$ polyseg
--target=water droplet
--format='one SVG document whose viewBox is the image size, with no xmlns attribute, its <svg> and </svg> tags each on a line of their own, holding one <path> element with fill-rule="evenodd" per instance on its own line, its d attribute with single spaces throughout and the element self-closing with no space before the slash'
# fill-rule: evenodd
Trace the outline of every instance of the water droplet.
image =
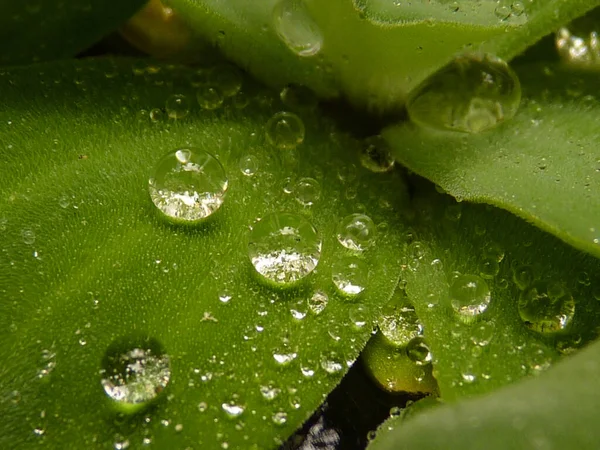
<svg viewBox="0 0 600 450">
<path fill-rule="evenodd" d="M 299 300 L 294 307 L 290 308 L 290 312 L 292 316 L 295 320 L 302 320 L 306 317 L 307 313 L 306 306 L 304 302 L 305 301 Z"/>
<path fill-rule="evenodd" d="M 205 412 L 208 408 L 208 406 L 206 402 L 200 402 L 198 405 L 198 411 L 201 412 Z"/>
<path fill-rule="evenodd" d="M 494 327 L 492 323 L 488 322 L 484 322 L 474 327 L 471 331 L 471 335 L 470 340 L 476 345 L 480 347 L 484 347 L 488 345 L 494 336 Z"/>
<path fill-rule="evenodd" d="M 297 353 L 288 351 L 287 350 L 283 350 L 279 349 L 281 350 L 275 350 L 273 354 L 273 357 L 277 364 L 284 366 L 290 364 L 297 357 Z"/>
<path fill-rule="evenodd" d="M 304 141 L 305 133 L 305 127 L 303 121 L 295 114 L 288 112 L 279 112 L 270 118 L 266 125 L 266 137 L 268 142 L 272 145 L 280 149 L 294 149 Z"/>
<path fill-rule="evenodd" d="M 299 215 L 291 213 L 275 213 L 267 216 L 254 225 L 249 237 L 248 252 L 251 262 L 258 273 L 268 280 L 278 284 L 292 284 L 302 279 L 314 270 L 319 261 L 321 253 L 321 240 L 314 226 L 306 219 Z"/>
<path fill-rule="evenodd" d="M 406 347 L 406 353 L 409 358 L 418 365 L 426 365 L 431 363 L 432 359 L 432 355 L 428 346 L 425 341 L 422 337 L 418 336 L 410 340 Z"/>
<path fill-rule="evenodd" d="M 403 291 L 397 289 L 397 291 L 390 301 L 385 306 L 379 319 L 379 330 L 388 341 L 396 346 L 403 346 L 413 339 L 423 334 L 423 326 L 418 318 L 414 308 L 409 302 Z"/>
<path fill-rule="evenodd" d="M 588 273 L 584 271 L 585 272 L 580 272 L 577 277 L 577 282 L 582 285 L 585 286 L 590 286 L 591 283 L 590 278 Z"/>
<path fill-rule="evenodd" d="M 70 204 L 70 199 L 68 195 L 62 195 L 59 199 L 59 206 L 64 209 L 68 208 Z"/>
<path fill-rule="evenodd" d="M 369 270 L 366 262 L 355 257 L 348 257 L 337 260 L 332 267 L 332 281 L 342 294 L 349 296 L 354 296 L 359 294 L 365 289 L 368 279 Z"/>
<path fill-rule="evenodd" d="M 505 253 L 504 249 L 500 245 L 496 243 L 489 243 L 484 249 L 484 256 L 487 258 L 492 258 L 499 263 L 504 259 Z"/>
<path fill-rule="evenodd" d="M 244 405 L 237 404 L 235 400 L 232 400 L 228 402 L 221 405 L 222 409 L 228 417 L 232 419 L 237 418 L 242 415 L 245 409 Z"/>
<path fill-rule="evenodd" d="M 319 290 L 314 292 L 312 296 L 308 300 L 308 306 L 311 312 L 317 315 L 321 313 L 326 307 L 328 303 L 329 297 L 325 292 Z"/>
<path fill-rule="evenodd" d="M 465 371 L 467 372 L 463 372 L 461 375 L 463 381 L 469 384 L 474 383 L 476 380 L 476 375 L 469 371 Z"/>
<path fill-rule="evenodd" d="M 222 291 L 219 295 L 219 301 L 224 304 L 225 304 L 229 303 L 232 298 L 232 294 L 227 291 L 223 292 Z"/>
<path fill-rule="evenodd" d="M 343 246 L 351 250 L 360 251 L 364 250 L 374 243 L 377 233 L 377 228 L 371 218 L 363 214 L 352 214 L 342 219 L 337 226 L 337 239 Z"/>
<path fill-rule="evenodd" d="M 275 387 L 271 384 L 268 385 L 260 387 L 260 392 L 264 399 L 268 401 L 272 401 L 273 400 L 281 393 L 281 389 Z"/>
<path fill-rule="evenodd" d="M 575 311 L 575 303 L 573 298 L 569 292 L 563 289 L 557 289 L 552 287 L 552 285 L 545 282 L 537 282 L 520 294 L 518 305 L 519 312 L 522 319 L 529 328 L 541 333 L 552 333 L 566 329 L 571 324 Z"/>
<path fill-rule="evenodd" d="M 164 112 L 160 109 L 159 108 L 155 108 L 150 111 L 149 116 L 151 121 L 156 123 L 161 121 L 164 120 L 164 116 L 165 116 Z"/>
<path fill-rule="evenodd" d="M 513 280 L 514 282 L 520 290 L 525 290 L 534 280 L 534 276 L 532 268 L 529 266 L 518 265 L 513 268 Z"/>
<path fill-rule="evenodd" d="M 196 92 L 196 96 L 198 103 L 202 109 L 211 111 L 219 108 L 223 103 L 223 96 L 218 90 L 213 87 L 207 85 L 199 87 Z"/>
<path fill-rule="evenodd" d="M 311 178 L 301 178 L 295 186 L 294 191 L 296 200 L 303 206 L 312 206 L 320 198 L 321 192 L 321 188 L 319 183 L 315 179 Z"/>
<path fill-rule="evenodd" d="M 169 218 L 185 222 L 197 222 L 207 218 L 220 208 L 223 203 L 228 186 L 228 180 L 224 169 L 218 159 L 203 150 L 195 149 L 180 149 L 163 157 L 155 167 L 153 176 L 149 179 L 149 190 L 152 200 L 158 209 Z"/>
<path fill-rule="evenodd" d="M 423 126 L 446 130 L 452 130 L 473 133 L 478 133 L 492 128 L 513 117 L 519 106 L 521 94 L 520 83 L 515 73 L 503 60 L 488 54 L 481 55 L 467 55 L 459 56 L 449 64 L 428 78 L 416 89 L 408 100 L 407 107 L 411 120 Z"/>
<path fill-rule="evenodd" d="M 381 136 L 374 136 L 364 140 L 360 154 L 360 161 L 363 167 L 373 172 L 381 173 L 390 171 L 394 166 L 395 162 L 388 144 Z"/>
<path fill-rule="evenodd" d="M 321 49 L 323 42 L 323 37 L 320 29 L 311 16 L 302 0 L 280 0 L 273 9 L 273 18 L 275 31 L 288 48 L 298 55 L 304 57 L 309 57 L 317 54 Z"/>
<path fill-rule="evenodd" d="M 486 310 L 490 302 L 490 291 L 488 285 L 481 277 L 474 275 L 461 275 L 452 282 L 449 293 L 452 307 L 460 319 L 467 323 L 471 322 Z"/>
<path fill-rule="evenodd" d="M 239 164 L 240 169 L 243 175 L 250 176 L 248 177 L 255 175 L 258 170 L 259 166 L 259 162 L 257 157 L 253 155 L 246 155 L 241 158 Z"/>
<path fill-rule="evenodd" d="M 36 240 L 36 236 L 33 230 L 29 229 L 23 229 L 21 233 L 22 239 L 24 243 L 28 245 L 32 245 L 35 241 Z"/>
<path fill-rule="evenodd" d="M 182 119 L 187 116 L 190 110 L 189 99 L 188 101 L 187 97 L 181 94 L 176 94 L 169 97 L 166 102 L 165 107 L 169 118 L 174 119 Z"/>
<path fill-rule="evenodd" d="M 124 404 L 142 404 L 151 401 L 165 389 L 169 382 L 171 373 L 169 356 L 164 353 L 160 345 L 156 340 L 149 338 L 142 339 L 125 339 L 116 341 L 109 346 L 102 362 L 102 373 L 103 377 L 101 382 L 105 392 L 111 399 Z"/>
<path fill-rule="evenodd" d="M 445 218 L 451 221 L 455 222 L 459 221 L 462 215 L 462 205 L 458 204 L 451 204 L 446 207 L 445 212 Z"/>
<path fill-rule="evenodd" d="M 486 257 L 481 261 L 479 269 L 481 277 L 487 279 L 492 279 L 499 274 L 500 267 L 496 257 Z"/>
<path fill-rule="evenodd" d="M 240 72 L 236 67 L 229 65 L 222 65 L 214 68 L 210 71 L 209 78 L 209 83 L 217 88 L 222 95 L 226 97 L 233 97 L 239 92 L 242 86 L 242 76 Z"/>
<path fill-rule="evenodd" d="M 284 425 L 287 421 L 287 417 L 288 417 L 287 413 L 283 411 L 279 411 L 275 413 L 274 413 L 272 417 L 272 420 L 274 424 L 280 426 Z"/>
<path fill-rule="evenodd" d="M 335 351 L 328 351 L 321 354 L 320 364 L 323 370 L 330 374 L 335 374 L 341 372 L 344 368 L 342 360 Z"/>
<path fill-rule="evenodd" d="M 501 20 L 505 20 L 508 19 L 511 13 L 511 9 L 509 4 L 507 2 L 503 1 L 497 5 L 494 11 L 495 14 L 497 18 Z"/>
<path fill-rule="evenodd" d="M 362 328 L 369 323 L 370 314 L 369 310 L 366 306 L 361 304 L 357 304 L 352 306 L 349 310 L 349 318 L 354 327 L 358 328 Z"/>
<path fill-rule="evenodd" d="M 511 13 L 516 16 L 520 16 L 524 13 L 526 8 L 525 7 L 524 3 L 521 1 L 513 1 L 511 4 Z"/>
</svg>

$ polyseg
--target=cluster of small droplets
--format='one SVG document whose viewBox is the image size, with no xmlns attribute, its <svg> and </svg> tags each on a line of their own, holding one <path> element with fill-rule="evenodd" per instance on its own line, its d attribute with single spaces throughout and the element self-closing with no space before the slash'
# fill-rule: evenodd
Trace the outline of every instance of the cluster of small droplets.
<svg viewBox="0 0 600 450">
<path fill-rule="evenodd" d="M 558 52 L 563 61 L 579 65 L 592 66 L 598 66 L 600 63 L 600 43 L 598 31 L 591 31 L 587 37 L 583 37 L 575 35 L 566 27 L 561 27 L 556 34 L 555 42 Z"/>
</svg>

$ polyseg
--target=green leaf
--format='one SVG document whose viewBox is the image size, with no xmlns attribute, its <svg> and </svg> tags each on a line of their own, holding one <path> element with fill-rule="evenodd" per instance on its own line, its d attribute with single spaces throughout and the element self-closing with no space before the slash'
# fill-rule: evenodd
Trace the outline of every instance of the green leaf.
<svg viewBox="0 0 600 450">
<path fill-rule="evenodd" d="M 600 317 L 600 305 L 595 299 L 598 295 L 598 281 L 594 275 L 600 269 L 598 260 L 571 247 L 502 210 L 476 205 L 456 203 L 452 198 L 428 191 L 427 185 L 420 184 L 414 201 L 415 219 L 406 252 L 401 278 L 406 284 L 406 292 L 424 328 L 424 335 L 432 354 L 433 374 L 436 378 L 442 399 L 452 401 L 477 394 L 486 393 L 530 375 L 536 375 L 548 368 L 561 354 L 570 353 L 595 338 Z M 487 295 L 477 295 L 474 301 L 455 305 L 464 286 L 464 275 L 490 290 Z"/>
<path fill-rule="evenodd" d="M 345 96 L 355 104 L 380 112 L 400 109 L 409 92 L 429 75 L 448 62 L 456 53 L 466 50 L 488 50 L 505 59 L 511 58 L 552 30 L 598 5 L 597 1 L 546 0 L 526 3 L 520 16 L 509 10 L 507 17 L 500 19 L 495 11 L 499 5 L 493 2 L 462 1 L 458 8 L 450 2 L 428 2 L 426 7 L 419 2 L 397 2 L 389 0 L 333 0 L 325 2 L 318 0 L 271 0 L 259 2 L 204 0 L 169 0 L 169 4 L 182 13 L 191 26 L 224 51 L 226 55 L 267 83 L 279 87 L 291 83 L 306 85 L 323 97 Z M 285 5 L 286 20 L 280 21 L 282 7 L 277 5 Z"/>
<path fill-rule="evenodd" d="M 538 378 L 528 380 L 472 400 L 437 408 L 406 422 L 400 422 L 390 432 L 384 424 L 369 449 L 375 450 L 396 449 L 467 449 L 516 450 L 536 448 L 596 448 L 600 433 L 594 423 L 595 414 L 600 397 L 600 392 L 594 388 L 597 384 L 597 374 L 600 367 L 600 343 L 596 343 L 575 356 L 569 357 Z"/>
<path fill-rule="evenodd" d="M 596 96 L 598 85 L 597 76 L 592 73 L 572 73 L 549 67 L 530 66 L 519 69 L 523 93 L 520 110 L 513 119 L 493 130 L 475 135 L 447 132 L 438 132 L 406 123 L 389 127 L 383 134 L 390 144 L 398 160 L 411 170 L 433 181 L 450 194 L 461 200 L 489 203 L 508 210 L 580 249 L 600 257 L 600 198 L 595 194 L 600 188 L 600 163 L 596 150 L 600 144 L 596 120 L 600 108 Z"/>
<path fill-rule="evenodd" d="M 72 57 L 97 41 L 105 35 L 113 31 L 143 6 L 146 0 L 107 1 L 103 0 L 62 1 L 56 0 L 28 0 L 24 1 L 4 1 L 0 6 L 0 65 L 12 65 Z"/>
<path fill-rule="evenodd" d="M 160 447 L 216 446 L 269 448 L 282 441 L 307 418 L 339 380 L 369 338 L 379 307 L 391 296 L 398 279 L 402 218 L 392 210 L 405 204 L 405 185 L 400 173 L 376 174 L 348 161 L 358 155 L 358 143 L 340 133 L 315 111 L 304 111 L 305 141 L 295 150 L 279 150 L 268 143 L 265 130 L 268 119 L 283 106 L 271 94 L 244 80 L 243 92 L 225 100 L 224 106 L 216 111 L 201 110 L 195 100 L 196 89 L 206 93 L 205 73 L 174 66 L 147 66 L 145 62 L 90 60 L 7 70 L 0 77 L 3 108 L 0 117 L 0 357 L 2 373 L 0 380 L 0 446 L 70 448 L 86 446 L 140 445 L 147 438 Z M 216 154 L 230 178 L 225 204 L 205 223 L 195 227 L 168 222 L 155 208 L 148 194 L 148 180 L 157 161 L 167 152 L 190 146 Z M 248 257 L 248 234 L 256 219 L 281 210 L 299 214 L 314 224 L 324 241 L 318 268 L 295 287 L 284 289 L 262 282 Z M 100 372 L 106 351 L 123 339 L 156 340 L 171 359 L 170 382 L 156 400 L 142 411 L 127 413 L 103 392 Z M 331 282 L 335 263 L 351 253 L 336 240 L 336 228 L 341 218 L 358 211 L 369 215 L 379 227 L 375 244 L 356 257 L 365 264 L 365 292 L 354 297 L 342 296 Z M 330 298 L 324 311 L 315 315 L 309 310 L 307 300 L 320 290 Z M 245 409 L 239 417 L 229 418 L 221 406 L 230 402 Z M 169 109 L 173 94 L 182 94 L 191 108 Z M 237 88 L 230 75 L 228 85 L 218 84 L 213 87 L 234 94 Z M 207 77 L 224 81 L 221 67 Z M 305 177 L 321 191 L 307 189 Z M 165 119 L 165 104 L 168 113 L 181 119 Z"/>
</svg>

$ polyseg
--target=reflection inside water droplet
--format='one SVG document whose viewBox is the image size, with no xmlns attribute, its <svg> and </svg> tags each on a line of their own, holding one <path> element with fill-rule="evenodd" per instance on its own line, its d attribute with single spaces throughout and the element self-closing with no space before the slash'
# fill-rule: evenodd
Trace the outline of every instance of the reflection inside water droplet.
<svg viewBox="0 0 600 450">
<path fill-rule="evenodd" d="M 337 239 L 343 246 L 351 250 L 362 251 L 374 243 L 377 232 L 377 228 L 371 218 L 363 214 L 352 214 L 342 219 L 337 226 Z"/>
<path fill-rule="evenodd" d="M 575 301 L 569 292 L 561 286 L 551 283 L 541 282 L 537 282 L 520 294 L 518 305 L 519 313 L 522 319 L 529 328 L 541 333 L 551 333 L 560 331 L 565 329 L 571 324 L 575 311 Z"/>
<path fill-rule="evenodd" d="M 275 147 L 281 149 L 294 149 L 304 141 L 305 133 L 305 127 L 303 121 L 295 114 L 288 112 L 279 112 L 269 119 L 266 125 L 266 137 L 268 142 Z"/>
<path fill-rule="evenodd" d="M 280 0 L 274 8 L 273 13 L 274 28 L 278 35 L 288 48 L 298 55 L 304 57 L 310 57 L 320 52 L 323 41 L 321 30 L 312 17 L 303 2 L 303 0 Z"/>
<path fill-rule="evenodd" d="M 481 277 L 474 275 L 461 275 L 453 280 L 449 293 L 452 307 L 460 319 L 466 322 L 471 322 L 486 310 L 490 302 L 491 297 L 489 288 L 486 282 Z"/>
</svg>

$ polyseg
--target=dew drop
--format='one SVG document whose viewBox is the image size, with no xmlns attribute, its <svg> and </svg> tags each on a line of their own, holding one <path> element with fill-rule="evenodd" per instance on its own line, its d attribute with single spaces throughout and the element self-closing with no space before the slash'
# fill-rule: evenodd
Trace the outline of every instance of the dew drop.
<svg viewBox="0 0 600 450">
<path fill-rule="evenodd" d="M 218 298 L 221 303 L 226 304 L 230 302 L 232 298 L 232 294 L 227 291 L 225 291 L 220 293 Z"/>
<path fill-rule="evenodd" d="M 343 246 L 351 250 L 359 251 L 363 251 L 374 243 L 377 233 L 377 228 L 371 218 L 363 214 L 353 214 L 343 218 L 339 223 L 337 227 L 337 239 Z"/>
<path fill-rule="evenodd" d="M 240 72 L 236 67 L 228 65 L 214 67 L 210 72 L 209 77 L 209 83 L 217 88 L 222 95 L 226 97 L 232 97 L 239 93 L 242 86 L 242 76 Z"/>
<path fill-rule="evenodd" d="M 406 347 L 406 353 L 409 359 L 411 359 L 416 364 L 420 366 L 430 364 L 432 360 L 432 355 L 428 346 L 425 341 L 422 337 L 418 336 L 410 340 Z"/>
<path fill-rule="evenodd" d="M 197 407 L 199 412 L 203 413 L 204 412 L 208 409 L 208 406 L 206 402 L 200 402 Z"/>
<path fill-rule="evenodd" d="M 232 419 L 237 418 L 242 415 L 245 409 L 243 405 L 238 404 L 234 399 L 228 402 L 221 405 L 222 409 L 228 417 Z"/>
<path fill-rule="evenodd" d="M 263 386 L 260 387 L 260 392 L 262 396 L 265 400 L 270 401 L 274 400 L 281 392 L 281 389 L 275 387 L 271 384 Z"/>
<path fill-rule="evenodd" d="M 266 279 L 272 282 L 283 285 L 292 284 L 302 279 L 312 272 L 318 264 L 321 253 L 321 240 L 314 226 L 306 219 L 298 214 L 288 213 L 273 213 L 256 222 L 250 234 L 248 248 L 249 257 L 256 271 Z"/>
<path fill-rule="evenodd" d="M 445 130 L 451 130 L 472 133 L 478 133 L 493 128 L 514 116 L 520 103 L 521 92 L 519 80 L 507 63 L 497 57 L 487 54 L 461 55 L 424 81 L 413 93 L 406 104 L 411 120 L 422 126 Z"/>
<path fill-rule="evenodd" d="M 70 204 L 70 199 L 68 195 L 62 195 L 59 199 L 59 206 L 64 209 L 68 208 Z"/>
<path fill-rule="evenodd" d="M 479 267 L 480 275 L 483 278 L 488 279 L 492 279 L 498 275 L 500 268 L 497 258 L 493 257 L 485 257 L 481 262 Z"/>
<path fill-rule="evenodd" d="M 210 216 L 222 206 L 228 186 L 228 180 L 224 169 L 218 159 L 203 150 L 195 149 L 181 149 L 164 156 L 155 167 L 153 176 L 149 179 L 149 190 L 151 198 L 157 208 L 166 216 L 172 219 L 188 223 L 198 222 Z"/>
<path fill-rule="evenodd" d="M 268 142 L 275 147 L 283 150 L 290 149 L 294 149 L 304 141 L 305 133 L 305 127 L 303 122 L 296 114 L 288 112 L 279 112 L 270 118 L 266 125 L 266 137 Z"/>
<path fill-rule="evenodd" d="M 250 177 L 256 174 L 258 170 L 259 166 L 258 158 L 253 155 L 246 155 L 241 158 L 239 164 L 240 169 L 243 175 Z"/>
<path fill-rule="evenodd" d="M 534 274 L 532 269 L 530 266 L 522 265 L 518 265 L 513 268 L 513 280 L 514 282 L 520 290 L 524 290 L 531 285 L 534 280 Z"/>
<path fill-rule="evenodd" d="M 321 314 L 326 307 L 328 303 L 329 299 L 328 295 L 324 291 L 316 290 L 313 294 L 308 300 L 308 307 L 311 312 L 316 315 Z"/>
<path fill-rule="evenodd" d="M 142 339 L 124 339 L 116 341 L 108 347 L 102 362 L 102 378 L 101 383 L 106 394 L 112 399 L 122 404 L 144 404 L 154 399 L 165 389 L 169 382 L 171 373 L 169 356 L 163 351 L 158 341 L 150 338 Z"/>
<path fill-rule="evenodd" d="M 341 372 L 344 368 L 342 360 L 335 351 L 328 351 L 321 354 L 320 363 L 322 369 L 329 374 L 335 374 Z"/>
<path fill-rule="evenodd" d="M 486 282 L 481 277 L 474 275 L 461 275 L 453 281 L 449 291 L 452 307 L 459 318 L 466 323 L 470 323 L 486 310 L 490 302 L 491 297 L 489 288 Z"/>
<path fill-rule="evenodd" d="M 287 413 L 283 411 L 279 411 L 275 413 L 274 413 L 272 417 L 272 420 L 274 424 L 280 426 L 284 425 L 287 421 L 287 417 L 288 417 Z"/>
<path fill-rule="evenodd" d="M 476 346 L 483 347 L 487 346 L 494 337 L 494 325 L 488 322 L 484 322 L 474 327 L 471 331 L 470 339 Z"/>
<path fill-rule="evenodd" d="M 315 179 L 311 178 L 301 178 L 295 186 L 294 189 L 295 197 L 298 202 L 299 203 L 304 206 L 311 206 L 320 199 L 321 192 L 321 188 L 319 183 Z"/>
<path fill-rule="evenodd" d="M 575 311 L 575 303 L 573 298 L 569 292 L 563 289 L 557 289 L 552 287 L 552 285 L 545 282 L 537 282 L 532 285 L 520 295 L 518 303 L 518 308 L 521 318 L 528 327 L 537 332 L 546 334 L 561 331 L 565 329 L 571 324 Z"/>
<path fill-rule="evenodd" d="M 166 102 L 165 107 L 169 118 L 174 119 L 182 119 L 188 115 L 190 110 L 189 99 L 188 101 L 187 97 L 181 94 L 176 94 L 169 97 Z"/>
<path fill-rule="evenodd" d="M 21 233 L 21 236 L 24 243 L 28 245 L 32 245 L 35 241 L 36 240 L 36 236 L 33 230 L 29 229 L 23 229 Z"/>
<path fill-rule="evenodd" d="M 287 107 L 293 110 L 304 110 L 308 111 L 313 110 L 317 107 L 318 103 L 317 97 L 315 95 L 310 89 L 304 86 L 292 85 L 287 85 L 280 93 L 280 97 L 283 104 Z"/>
<path fill-rule="evenodd" d="M 414 308 L 409 302 L 404 292 L 398 290 L 396 293 L 384 308 L 378 322 L 380 333 L 392 344 L 396 346 L 403 346 L 413 339 L 423 334 L 423 326 L 418 318 Z"/>
<path fill-rule="evenodd" d="M 332 267 L 332 280 L 334 284 L 341 293 L 347 296 L 354 296 L 359 294 L 365 289 L 368 279 L 369 270 L 366 262 L 355 257 L 347 257 L 337 260 Z"/>
<path fill-rule="evenodd" d="M 388 144 L 381 136 L 374 136 L 366 139 L 363 143 L 359 158 L 362 166 L 371 171 L 377 173 L 389 172 L 394 166 L 395 162 Z"/>
<path fill-rule="evenodd" d="M 359 329 L 365 327 L 369 322 L 370 315 L 369 310 L 365 305 L 361 304 L 357 304 L 352 306 L 349 310 L 348 315 L 349 313 L 349 318 L 354 327 Z"/>
<path fill-rule="evenodd" d="M 158 108 L 155 108 L 150 111 L 149 116 L 151 121 L 156 123 L 164 120 L 165 114 L 162 110 Z"/>
<path fill-rule="evenodd" d="M 320 51 L 323 44 L 323 37 L 320 29 L 311 16 L 304 3 L 303 0 L 280 0 L 273 9 L 273 18 L 275 31 L 288 48 L 298 55 L 304 57 L 309 57 L 315 55 Z"/>
<path fill-rule="evenodd" d="M 207 85 L 199 87 L 196 93 L 196 98 L 199 104 L 202 109 L 211 111 L 219 108 L 223 103 L 223 96 L 218 90 L 213 87 Z"/>
</svg>

